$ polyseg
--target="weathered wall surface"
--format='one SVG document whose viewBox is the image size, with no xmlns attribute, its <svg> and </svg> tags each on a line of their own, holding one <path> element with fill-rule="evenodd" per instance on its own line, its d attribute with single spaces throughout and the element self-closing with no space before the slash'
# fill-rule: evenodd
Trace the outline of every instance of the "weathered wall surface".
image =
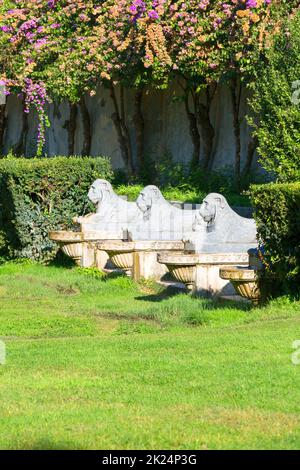
<svg viewBox="0 0 300 470">
<path fill-rule="evenodd" d="M 143 112 L 145 123 L 145 154 L 155 158 L 168 154 L 172 156 L 175 162 L 187 162 L 191 157 L 193 149 L 185 107 L 183 102 L 177 99 L 181 94 L 180 88 L 175 85 L 164 91 L 152 90 L 147 91 L 143 100 Z M 91 155 L 105 155 L 111 157 L 113 168 L 119 168 L 123 166 L 119 143 L 111 117 L 114 111 L 112 102 L 108 90 L 101 87 L 94 97 L 87 96 L 86 101 L 91 120 L 92 136 Z M 215 94 L 211 110 L 211 118 L 215 131 L 215 138 L 213 156 L 213 168 L 220 168 L 234 164 L 235 152 L 235 144 L 233 128 L 232 109 L 229 91 L 226 87 L 220 87 Z M 49 155 L 67 155 L 68 149 L 66 123 L 69 118 L 69 107 L 67 103 L 49 105 L 49 115 L 52 126 L 47 130 L 45 152 Z M 22 112 L 20 99 L 10 96 L 7 101 L 8 119 L 3 151 L 7 153 L 14 148 L 20 137 L 22 126 Z M 243 95 L 240 115 L 241 119 L 242 169 L 246 158 L 249 136 L 249 130 L 243 117 L 246 111 L 246 99 Z M 29 125 L 26 142 L 26 152 L 29 156 L 34 154 L 37 129 L 37 119 L 33 112 L 27 121 Z M 78 112 L 75 148 L 75 154 L 80 154 L 83 142 L 83 128 L 80 112 Z M 132 123 L 132 91 L 126 90 L 126 112 L 127 120 L 134 142 L 134 133 Z M 254 166 L 258 165 L 255 158 Z"/>
</svg>

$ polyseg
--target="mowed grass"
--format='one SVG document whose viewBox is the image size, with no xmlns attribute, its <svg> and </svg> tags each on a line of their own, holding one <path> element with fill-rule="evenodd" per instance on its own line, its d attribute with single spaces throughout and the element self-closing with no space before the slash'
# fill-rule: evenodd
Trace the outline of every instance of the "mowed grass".
<svg viewBox="0 0 300 470">
<path fill-rule="evenodd" d="M 102 277 L 91 271 L 31 265 L 6 264 L 0 267 L 0 338 L 6 342 L 7 363 L 0 366 L 0 449 L 35 449 L 162 449 L 221 449 L 225 448 L 296 449 L 300 447 L 299 385 L 300 381 L 300 366 L 293 365 L 291 359 L 293 341 L 300 338 L 300 302 L 278 299 L 262 309 L 254 309 L 244 304 L 221 303 L 191 298 L 187 295 L 149 283 L 136 284 L 126 277 Z"/>
</svg>

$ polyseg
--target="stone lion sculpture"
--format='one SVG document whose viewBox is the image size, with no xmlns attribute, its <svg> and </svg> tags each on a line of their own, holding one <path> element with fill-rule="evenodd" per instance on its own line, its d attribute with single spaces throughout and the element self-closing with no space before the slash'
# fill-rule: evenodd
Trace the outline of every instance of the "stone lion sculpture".
<svg viewBox="0 0 300 470">
<path fill-rule="evenodd" d="M 193 227 L 196 223 L 197 211 L 190 209 L 181 209 L 168 202 L 164 197 L 158 187 L 153 185 L 149 185 L 142 190 L 136 202 L 137 205 L 143 215 L 143 219 L 141 223 L 131 227 L 132 239 L 173 240 L 181 240 L 193 231 Z M 199 221 L 197 226 L 202 225 Z"/>
<path fill-rule="evenodd" d="M 143 214 L 143 221 L 149 221 L 152 215 L 160 211 L 166 212 L 167 211 L 171 211 L 172 207 L 170 203 L 166 201 L 159 188 L 153 185 L 149 185 L 144 188 L 141 192 L 137 199 L 136 203 L 139 208 Z"/>
<path fill-rule="evenodd" d="M 249 219 L 239 216 L 236 212 L 231 209 L 224 196 L 217 193 L 210 193 L 203 201 L 197 215 L 193 229 L 194 233 L 190 240 L 200 249 L 205 245 L 210 245 L 226 247 L 227 245 L 228 250 L 236 251 L 248 249 L 257 245 L 257 241 L 256 237 L 257 233 L 256 225 L 254 219 Z M 196 235 L 199 228 L 199 226 L 203 227 L 203 223 L 207 226 L 204 235 L 202 230 L 201 236 Z"/>
<path fill-rule="evenodd" d="M 121 228 L 126 231 L 128 225 L 142 218 L 142 214 L 135 202 L 129 202 L 116 194 L 110 182 L 102 179 L 96 179 L 90 187 L 88 194 L 88 198 L 96 207 L 96 213 L 91 214 L 73 219 L 75 222 L 81 225 L 81 231 L 90 231 L 105 230 L 113 228 Z"/>
</svg>

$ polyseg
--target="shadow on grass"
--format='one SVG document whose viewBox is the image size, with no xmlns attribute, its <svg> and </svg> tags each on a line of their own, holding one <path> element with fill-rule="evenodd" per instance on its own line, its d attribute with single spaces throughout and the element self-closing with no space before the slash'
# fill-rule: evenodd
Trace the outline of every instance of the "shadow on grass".
<svg viewBox="0 0 300 470">
<path fill-rule="evenodd" d="M 59 250 L 56 255 L 54 259 L 53 259 L 49 262 L 48 266 L 55 267 L 63 267 L 67 269 L 71 269 L 75 267 L 77 265 L 76 264 L 73 259 L 64 254 L 61 250 Z"/>
<path fill-rule="evenodd" d="M 121 270 L 115 269 L 117 270 L 113 270 L 110 272 L 106 272 L 104 277 L 103 280 L 107 281 L 120 278 L 127 278 L 128 276 Z"/>
<path fill-rule="evenodd" d="M 173 286 L 169 286 L 164 290 L 156 294 L 152 294 L 148 295 L 135 297 L 135 300 L 140 301 L 144 301 L 158 303 L 162 301 L 181 296 L 185 293 L 187 298 L 194 300 L 195 302 L 200 301 L 205 310 L 221 310 L 225 308 L 234 310 L 238 309 L 246 312 L 251 310 L 253 308 L 251 304 L 243 301 L 233 300 L 217 299 L 193 296 L 181 289 L 177 288 Z"/>
<path fill-rule="evenodd" d="M 73 442 L 69 442 L 63 441 L 54 442 L 49 438 L 42 438 L 34 443 L 30 446 L 26 446 L 26 450 L 83 450 L 84 448 Z"/>
<path fill-rule="evenodd" d="M 184 290 L 174 286 L 169 286 L 165 289 L 164 289 L 159 292 L 142 296 L 135 297 L 135 300 L 142 301 L 159 302 L 176 296 L 185 293 L 185 291 Z"/>
</svg>

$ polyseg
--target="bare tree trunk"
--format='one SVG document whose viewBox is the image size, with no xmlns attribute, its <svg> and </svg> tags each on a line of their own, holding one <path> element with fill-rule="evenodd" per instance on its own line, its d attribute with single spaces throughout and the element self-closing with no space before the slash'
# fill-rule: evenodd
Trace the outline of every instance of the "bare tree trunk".
<svg viewBox="0 0 300 470">
<path fill-rule="evenodd" d="M 130 135 L 126 121 L 125 104 L 124 87 L 120 85 L 120 106 L 121 112 L 120 110 L 121 123 L 123 135 L 125 139 L 128 151 L 128 165 L 129 173 L 134 174 L 135 174 L 135 170 L 133 162 L 133 157 L 131 141 Z"/>
<path fill-rule="evenodd" d="M 126 144 L 126 142 L 123 136 L 121 123 L 121 119 L 119 113 L 119 109 L 116 96 L 115 93 L 114 87 L 111 83 L 110 90 L 110 95 L 113 102 L 114 108 L 115 110 L 111 117 L 112 117 L 113 122 L 117 133 L 122 155 L 123 160 L 126 167 L 128 166 L 128 150 Z"/>
<path fill-rule="evenodd" d="M 184 99 L 186 112 L 189 122 L 189 130 L 191 138 L 193 145 L 193 153 L 191 161 L 191 168 L 196 168 L 199 166 L 199 162 L 201 145 L 201 139 L 197 123 L 197 118 L 195 113 L 191 111 L 189 104 L 189 93 L 187 92 Z M 195 99 L 193 95 L 194 107 L 196 107 Z"/>
<path fill-rule="evenodd" d="M 214 86 L 212 97 L 208 86 L 206 89 L 206 103 L 204 104 L 200 102 L 199 97 L 197 97 L 197 102 L 196 106 L 197 112 L 197 120 L 199 124 L 200 128 L 203 146 L 203 159 L 201 165 L 204 170 L 208 170 L 212 156 L 213 146 L 214 141 L 215 133 L 210 117 L 210 111 L 211 105 L 216 89 Z"/>
<path fill-rule="evenodd" d="M 18 141 L 14 148 L 14 153 L 18 156 L 25 155 L 26 153 L 27 140 L 29 128 L 28 121 L 28 113 L 24 113 L 25 105 L 25 101 L 23 97 L 22 104 L 22 127 L 20 136 Z"/>
<path fill-rule="evenodd" d="M 246 162 L 243 170 L 243 174 L 244 176 L 248 176 L 251 170 L 252 165 L 255 152 L 258 145 L 258 141 L 257 137 L 250 137 L 250 139 L 248 145 Z"/>
<path fill-rule="evenodd" d="M 240 187 L 241 173 L 241 133 L 240 118 L 239 118 L 241 98 L 242 88 L 241 83 L 238 84 L 236 77 L 231 81 L 230 88 L 232 105 L 233 115 L 233 123 L 235 142 L 235 175 L 236 183 L 238 188 Z"/>
<path fill-rule="evenodd" d="M 196 114 L 197 110 L 197 99 L 195 93 L 186 86 L 182 84 L 179 79 L 178 81 L 179 85 L 183 91 L 184 95 L 183 95 L 186 113 L 188 118 L 189 124 L 189 131 L 193 146 L 193 151 L 191 160 L 190 165 L 191 169 L 196 169 L 199 165 L 200 154 L 201 146 L 201 137 L 198 128 L 197 118 Z M 189 96 L 191 92 L 194 106 L 194 113 L 191 109 L 189 103 Z"/>
<path fill-rule="evenodd" d="M 117 133 L 121 151 L 123 161 L 127 170 L 129 174 L 134 174 L 134 170 L 132 158 L 132 152 L 131 147 L 130 136 L 126 125 L 125 118 L 124 91 L 122 86 L 121 88 L 120 97 L 120 110 L 118 103 L 115 92 L 115 89 L 112 83 L 110 85 L 110 94 L 114 107 L 114 112 L 111 117 L 115 127 Z"/>
<path fill-rule="evenodd" d="M 70 110 L 69 119 L 66 124 L 67 124 L 68 138 L 68 155 L 74 155 L 75 153 L 75 138 L 77 126 L 77 117 L 78 111 L 77 104 L 70 103 Z"/>
<path fill-rule="evenodd" d="M 82 97 L 80 101 L 80 109 L 82 117 L 83 129 L 84 138 L 83 140 L 82 155 L 84 156 L 88 156 L 90 155 L 91 147 L 91 141 L 92 137 L 91 132 L 91 122 L 89 112 L 84 97 Z"/>
<path fill-rule="evenodd" d="M 4 145 L 4 139 L 7 121 L 6 112 L 6 104 L 1 104 L 0 107 L 0 154 L 2 154 Z"/>
<path fill-rule="evenodd" d="M 133 121 L 135 129 L 136 141 L 136 151 L 138 167 L 139 171 L 143 170 L 144 162 L 144 133 L 145 125 L 143 116 L 142 109 L 143 89 L 140 89 L 135 92 L 134 103 L 134 110 Z"/>
</svg>

